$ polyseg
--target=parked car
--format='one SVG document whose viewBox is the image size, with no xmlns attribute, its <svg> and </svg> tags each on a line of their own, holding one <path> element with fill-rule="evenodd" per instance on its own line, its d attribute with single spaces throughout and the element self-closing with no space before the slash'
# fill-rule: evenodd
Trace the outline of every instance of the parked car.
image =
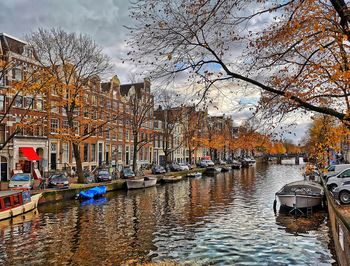
<svg viewBox="0 0 350 266">
<path fill-rule="evenodd" d="M 48 187 L 51 188 L 69 188 L 69 180 L 67 176 L 65 174 L 61 173 L 56 173 L 58 174 L 53 174 L 49 176 L 48 181 Z"/>
<path fill-rule="evenodd" d="M 96 171 L 96 175 L 95 176 L 96 182 L 107 182 L 112 180 L 112 178 L 108 170 L 109 169 L 100 169 Z"/>
<path fill-rule="evenodd" d="M 185 163 L 179 163 L 179 167 L 181 171 L 188 171 L 189 169 L 188 165 Z"/>
<path fill-rule="evenodd" d="M 191 169 L 192 171 L 193 167 L 190 163 L 187 163 L 187 165 L 190 171 Z"/>
<path fill-rule="evenodd" d="M 121 178 L 125 178 L 126 179 L 131 177 L 135 177 L 135 173 L 133 172 L 131 168 L 127 167 L 125 167 L 124 169 L 123 167 L 121 174 Z"/>
<path fill-rule="evenodd" d="M 151 171 L 152 169 L 152 174 L 161 174 L 166 172 L 165 168 L 163 166 L 157 165 L 153 165 Z"/>
<path fill-rule="evenodd" d="M 345 182 L 350 181 L 350 168 L 348 169 L 346 169 L 335 175 L 329 177 L 327 183 L 326 182 L 327 188 L 331 191 L 332 191 L 337 187 L 338 187 L 344 183 Z"/>
<path fill-rule="evenodd" d="M 350 204 L 350 181 L 346 181 L 338 187 L 334 188 L 333 192 L 334 198 L 339 200 L 342 204 Z"/>
<path fill-rule="evenodd" d="M 11 189 L 21 188 L 26 189 L 32 189 L 34 185 L 34 181 L 33 176 L 29 173 L 17 173 L 19 174 L 15 174 L 10 180 L 9 185 L 8 187 Z"/>
<path fill-rule="evenodd" d="M 206 165 L 209 166 L 214 166 L 215 165 L 213 161 L 211 160 L 203 160 L 203 163 L 204 161 Z"/>
<path fill-rule="evenodd" d="M 327 172 L 327 173 L 323 175 L 324 180 L 327 181 L 329 177 L 334 176 L 340 172 L 346 169 L 350 168 L 350 164 L 340 164 L 336 165 L 331 165 L 326 168 Z"/>
<path fill-rule="evenodd" d="M 171 165 L 169 166 L 171 171 L 181 171 L 181 169 L 178 163 L 171 163 L 173 164 L 169 164 Z"/>
<path fill-rule="evenodd" d="M 204 168 L 208 166 L 205 160 L 201 160 L 198 164 L 197 162 L 197 166 L 203 168 Z"/>
</svg>

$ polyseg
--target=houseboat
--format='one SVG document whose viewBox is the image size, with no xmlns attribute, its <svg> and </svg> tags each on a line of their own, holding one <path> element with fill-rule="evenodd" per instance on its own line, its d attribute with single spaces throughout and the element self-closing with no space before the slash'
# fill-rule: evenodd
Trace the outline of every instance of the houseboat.
<svg viewBox="0 0 350 266">
<path fill-rule="evenodd" d="M 33 210 L 37 208 L 38 202 L 42 194 L 41 193 L 31 196 L 28 190 L 21 191 L 23 190 L 17 190 L 15 191 L 0 191 L 0 220 L 8 219 L 25 213 Z"/>
</svg>

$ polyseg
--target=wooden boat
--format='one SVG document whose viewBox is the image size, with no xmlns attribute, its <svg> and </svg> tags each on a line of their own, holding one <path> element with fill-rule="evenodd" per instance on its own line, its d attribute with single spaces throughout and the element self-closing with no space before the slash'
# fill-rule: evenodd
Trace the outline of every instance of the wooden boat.
<svg viewBox="0 0 350 266">
<path fill-rule="evenodd" d="M 28 190 L 23 191 L 21 190 L 14 191 L 0 191 L 0 220 L 8 219 L 25 213 L 33 210 L 37 208 L 38 202 L 42 194 L 41 193 L 31 196 Z"/>
<path fill-rule="evenodd" d="M 155 186 L 157 182 L 157 178 L 155 177 L 143 177 L 145 178 L 137 179 L 129 179 L 126 181 L 128 190 L 129 189 L 133 189 L 144 188 Z"/>
<path fill-rule="evenodd" d="M 162 178 L 163 182 L 167 183 L 180 181 L 183 177 L 181 176 L 165 176 Z"/>
<path fill-rule="evenodd" d="M 276 194 L 280 202 L 281 206 L 284 206 L 295 209 L 299 209 L 313 207 L 317 206 L 322 204 L 322 200 L 324 195 L 323 187 L 319 184 L 315 182 L 307 181 L 295 181 L 297 182 L 292 182 L 282 187 Z"/>
<path fill-rule="evenodd" d="M 196 172 L 194 173 L 190 173 L 186 175 L 189 177 L 194 178 L 198 178 L 202 177 L 202 173 L 200 172 Z"/>
</svg>

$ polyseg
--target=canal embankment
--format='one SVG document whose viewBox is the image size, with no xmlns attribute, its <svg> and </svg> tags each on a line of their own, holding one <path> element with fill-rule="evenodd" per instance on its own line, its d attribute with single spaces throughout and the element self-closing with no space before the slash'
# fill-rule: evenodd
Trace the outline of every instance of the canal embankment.
<svg viewBox="0 0 350 266">
<path fill-rule="evenodd" d="M 330 225 L 330 229 L 333 237 L 334 247 L 339 265 L 346 266 L 350 265 L 350 206 L 345 206 L 339 205 L 334 199 L 330 192 L 325 188 L 325 192 L 327 199 L 328 209 Z"/>
<path fill-rule="evenodd" d="M 60 190 L 56 189 L 34 190 L 32 193 L 42 193 L 42 197 L 39 201 L 39 205 L 56 202 L 58 201 L 74 199 L 80 192 L 96 186 L 106 185 L 107 189 L 107 193 L 108 192 L 119 190 L 127 189 L 126 184 L 126 179 L 118 179 L 108 183 L 94 183 L 84 184 L 72 183 L 68 189 L 64 189 Z M 189 171 L 176 172 L 164 173 L 166 174 L 151 175 L 157 177 L 159 183 L 164 176 L 171 176 L 169 175 L 178 176 L 180 175 L 185 176 L 189 173 L 194 172 L 204 172 L 205 170 L 203 167 L 198 169 L 193 169 Z"/>
</svg>

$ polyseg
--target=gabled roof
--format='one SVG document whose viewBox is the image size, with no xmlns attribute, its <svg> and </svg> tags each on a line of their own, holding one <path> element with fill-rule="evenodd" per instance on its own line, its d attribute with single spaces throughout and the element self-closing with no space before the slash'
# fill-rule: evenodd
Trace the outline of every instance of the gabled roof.
<svg viewBox="0 0 350 266">
<path fill-rule="evenodd" d="M 25 46 L 28 44 L 26 42 L 12 36 L 8 34 L 4 33 L 0 33 L 0 52 L 1 50 L 3 54 L 5 54 L 10 51 L 18 54 L 22 54 L 24 49 L 24 45 Z"/>
</svg>

